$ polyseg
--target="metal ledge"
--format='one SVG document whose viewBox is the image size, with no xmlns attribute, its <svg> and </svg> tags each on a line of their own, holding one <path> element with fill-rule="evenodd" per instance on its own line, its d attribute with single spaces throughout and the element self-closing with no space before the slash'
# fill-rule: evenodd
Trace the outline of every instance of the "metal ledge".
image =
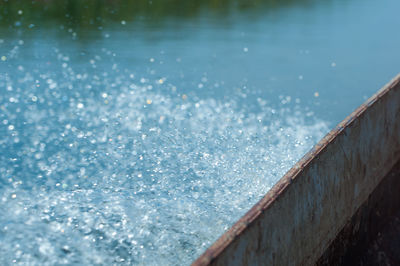
<svg viewBox="0 0 400 266">
<path fill-rule="evenodd" d="M 317 263 L 340 232 L 400 158 L 400 75 L 399 75 L 358 108 L 329 133 L 308 153 L 256 204 L 233 226 L 225 233 L 203 254 L 192 264 L 196 266 L 201 265 L 311 265 Z"/>
</svg>

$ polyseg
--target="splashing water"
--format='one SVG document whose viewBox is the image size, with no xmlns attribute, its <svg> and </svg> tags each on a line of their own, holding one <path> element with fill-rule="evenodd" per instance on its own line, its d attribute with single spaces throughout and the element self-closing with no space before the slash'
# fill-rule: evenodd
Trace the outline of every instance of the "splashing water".
<svg viewBox="0 0 400 266">
<path fill-rule="evenodd" d="M 305 110 L 299 106 L 283 105 L 275 109 L 260 97 L 251 108 L 234 95 L 225 100 L 182 94 L 164 79 L 133 78 L 133 74 L 119 70 L 115 65 L 110 72 L 89 72 L 71 67 L 68 58 L 55 50 L 53 65 L 48 69 L 32 70 L 20 65 L 18 73 L 13 76 L 6 74 L 0 75 L 0 255 L 0 264 L 113 264 L 188 264 L 251 207 L 328 129 L 327 124 L 305 114 Z M 91 60 L 88 67 L 95 65 L 95 60 Z"/>
</svg>

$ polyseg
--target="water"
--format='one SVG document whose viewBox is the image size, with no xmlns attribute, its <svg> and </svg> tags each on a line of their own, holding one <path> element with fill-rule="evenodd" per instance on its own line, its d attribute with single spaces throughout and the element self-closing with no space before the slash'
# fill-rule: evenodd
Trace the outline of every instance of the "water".
<svg viewBox="0 0 400 266">
<path fill-rule="evenodd" d="M 281 176 L 333 126 L 397 73 L 400 64 L 395 56 L 400 43 L 400 36 L 394 34 L 400 24 L 395 13 L 400 4 L 393 0 L 375 1 L 284 1 L 280 4 L 234 1 L 213 5 L 212 1 L 167 4 L 163 1 L 122 1 L 117 4 L 106 4 L 101 1 L 68 1 L 40 3 L 1 1 L 0 6 L 0 259 L 1 265 L 108 264 L 175 265 L 189 264 L 268 191 Z"/>
</svg>

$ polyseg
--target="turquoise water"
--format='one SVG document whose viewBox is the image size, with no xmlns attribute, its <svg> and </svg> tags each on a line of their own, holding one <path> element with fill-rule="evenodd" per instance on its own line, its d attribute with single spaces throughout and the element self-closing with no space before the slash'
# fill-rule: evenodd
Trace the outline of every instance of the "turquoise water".
<svg viewBox="0 0 400 266">
<path fill-rule="evenodd" d="M 393 0 L 376 1 L 342 0 L 317 1 L 247 2 L 226 0 L 222 2 L 205 1 L 186 4 L 181 1 L 118 1 L 112 4 L 101 1 L 64 1 L 58 2 L 0 1 L 0 261 L 2 265 L 108 264 L 175 265 L 189 264 L 267 192 L 272 185 L 328 131 L 399 71 L 398 51 L 400 37 L 397 33 L 400 23 L 396 12 L 400 4 Z"/>
</svg>

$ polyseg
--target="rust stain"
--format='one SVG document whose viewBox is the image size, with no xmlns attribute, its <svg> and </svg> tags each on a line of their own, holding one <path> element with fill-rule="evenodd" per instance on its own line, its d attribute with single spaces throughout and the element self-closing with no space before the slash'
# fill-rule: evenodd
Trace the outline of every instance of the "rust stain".
<svg viewBox="0 0 400 266">
<path fill-rule="evenodd" d="M 297 193 L 292 189 L 288 189 L 293 185 L 300 185 L 294 183 L 298 179 L 305 179 L 307 175 L 319 173 L 310 168 L 320 167 L 315 163 L 321 155 L 329 156 L 325 154 L 340 149 L 338 155 L 332 154 L 332 159 L 340 159 L 333 156 L 346 156 L 343 163 L 345 176 L 340 178 L 348 179 L 329 180 L 333 185 L 341 184 L 351 178 L 351 174 L 359 171 L 366 173 L 366 169 L 360 157 L 352 157 L 354 153 L 346 154 L 344 147 L 335 148 L 343 143 L 350 145 L 345 137 L 349 133 L 354 135 L 357 130 L 371 139 L 365 145 L 385 141 L 379 136 L 368 136 L 368 132 L 361 132 L 361 127 L 373 127 L 373 123 L 380 123 L 366 116 L 367 111 L 375 106 L 384 99 L 390 100 L 388 94 L 393 93 L 400 94 L 400 74 L 387 85 L 380 90 L 359 107 L 333 129 L 285 174 L 258 203 L 257 203 L 194 262 L 192 265 L 196 266 L 214 264 L 228 264 L 221 255 L 225 252 L 229 252 L 229 258 L 237 264 L 245 265 L 250 264 L 254 257 L 252 246 L 259 254 L 263 249 L 262 244 L 264 239 L 262 234 L 268 230 L 261 221 L 261 217 L 269 214 L 274 215 L 277 211 L 271 207 L 278 204 L 277 201 L 283 201 L 295 197 L 289 193 Z M 304 208 L 317 208 L 319 212 L 319 217 L 313 212 L 307 216 L 313 222 L 319 219 L 321 223 L 326 223 L 323 216 L 326 211 L 323 205 L 329 203 L 329 194 L 325 198 L 317 191 L 311 196 L 321 197 L 320 202 L 313 202 L 312 198 L 304 200 L 308 205 Z M 324 240 L 324 236 L 329 237 L 338 233 L 341 228 L 326 228 L 325 232 L 316 232 L 322 234 L 314 247 L 308 247 L 308 250 L 320 254 L 322 249 L 327 247 L 332 239 Z M 357 199 L 357 186 L 344 188 L 345 192 L 337 191 L 344 200 L 352 200 L 352 196 Z M 317 255 L 314 254 L 304 254 L 302 259 L 300 254 L 297 262 L 292 261 L 293 264 L 306 265 Z M 251 234 L 255 229 L 257 233 L 253 243 L 241 243 L 246 241 L 244 234 Z M 284 256 L 271 251 L 270 257 L 272 262 L 285 261 L 278 256 Z M 374 169 L 374 165 L 368 165 L 368 173 L 379 173 L 379 169 Z M 323 186 L 326 181 L 322 177 L 321 180 L 316 180 L 312 182 L 323 182 L 317 186 Z M 323 161 L 324 165 L 319 166 L 335 170 Z M 283 233 L 275 237 L 281 241 L 281 237 L 286 237 Z M 332 217 L 341 214 L 329 213 Z M 396 112 L 400 112 L 399 101 Z M 361 153 L 364 145 L 359 144 Z M 299 227 L 306 221 L 300 220 Z M 289 212 L 292 210 L 278 210 L 282 212 Z M 280 228 L 273 228 L 272 230 L 280 231 Z M 400 128 L 396 123 L 391 126 Z M 305 240 L 295 239 L 300 243 Z M 389 127 L 388 123 L 384 123 L 385 127 Z M 386 168 L 393 162 L 388 162 Z M 363 125 L 359 126 L 362 118 Z M 355 206 L 362 203 L 355 202 Z M 344 137 L 338 140 L 339 135 Z M 351 141 L 360 141 L 355 138 Z M 395 151 L 400 157 L 400 152 Z M 293 230 L 301 230 L 301 227 Z M 372 183 L 366 186 L 373 186 Z M 259 256 L 266 256 L 266 253 Z M 373 119 L 375 116 L 370 115 Z M 271 243 L 277 245 L 279 243 Z"/>
</svg>

